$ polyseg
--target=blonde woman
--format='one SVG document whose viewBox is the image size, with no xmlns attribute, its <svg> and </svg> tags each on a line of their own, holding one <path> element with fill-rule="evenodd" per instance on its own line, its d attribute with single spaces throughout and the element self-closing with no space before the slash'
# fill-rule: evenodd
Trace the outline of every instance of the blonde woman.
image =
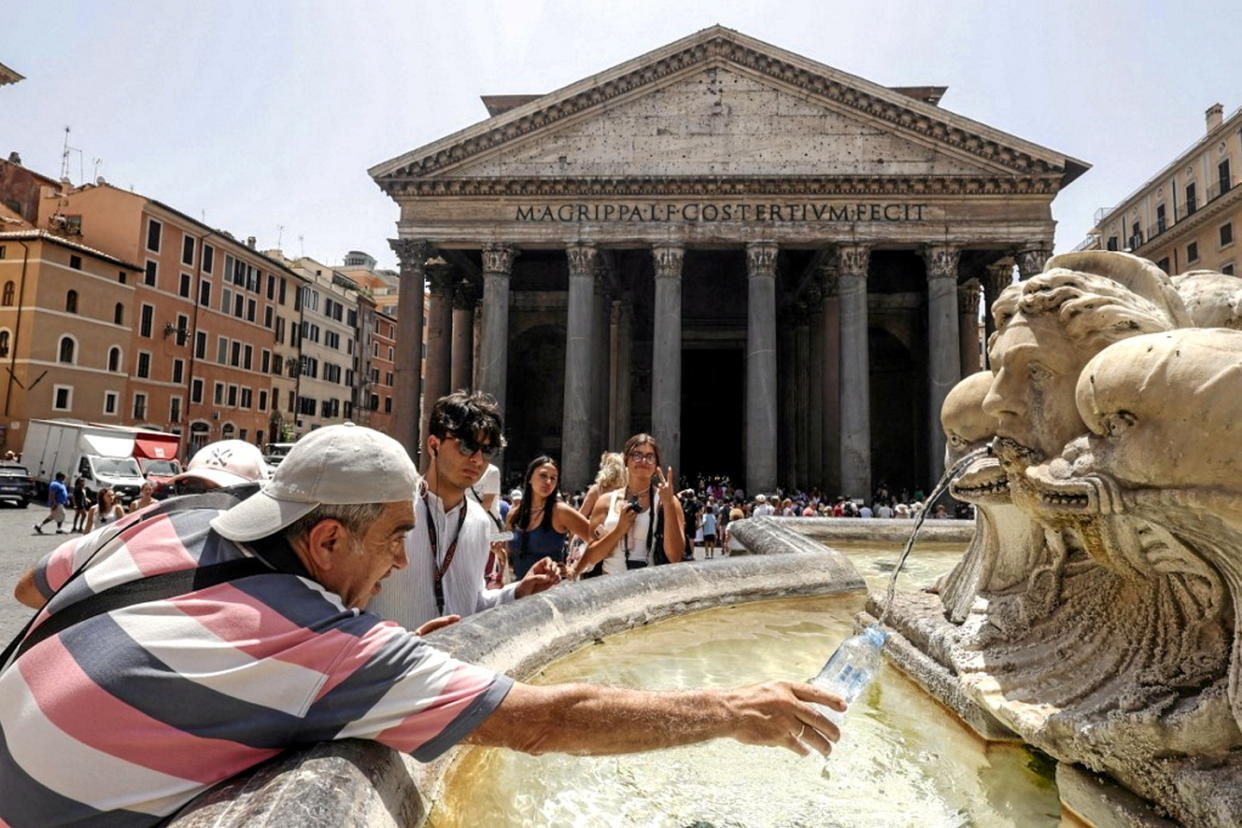
<svg viewBox="0 0 1242 828">
<path fill-rule="evenodd" d="M 625 487 L 627 480 L 627 473 L 623 454 L 619 452 L 605 452 L 601 454 L 599 468 L 595 481 L 589 488 L 580 509 L 581 514 L 589 519 L 596 504 L 600 497 Z M 572 578 L 581 573 L 584 577 L 602 574 L 602 570 L 593 565 L 590 572 L 582 572 L 577 565 L 587 545 L 576 538 L 571 543 L 569 562 L 569 570 Z"/>
</svg>

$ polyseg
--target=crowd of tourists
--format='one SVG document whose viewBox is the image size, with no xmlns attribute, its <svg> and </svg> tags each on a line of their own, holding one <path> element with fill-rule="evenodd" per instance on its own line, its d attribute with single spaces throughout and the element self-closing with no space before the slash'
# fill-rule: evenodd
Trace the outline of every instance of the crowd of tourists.
<svg viewBox="0 0 1242 828">
<path fill-rule="evenodd" d="M 653 436 L 639 433 L 602 464 L 599 480 L 576 507 L 559 496 L 557 464 L 546 456 L 532 459 L 518 493 L 502 500 L 487 461 L 505 446 L 496 400 L 482 393 L 457 392 L 438 400 L 429 413 L 426 472 L 420 475 L 403 446 L 384 434 L 349 423 L 317 429 L 297 442 L 271 477 L 244 452 L 213 444 L 179 495 L 103 520 L 57 547 L 19 578 L 14 597 L 37 611 L 0 660 L 0 825 L 23 826 L 94 822 L 126 826 L 161 825 L 207 788 L 289 749 L 332 739 L 370 739 L 428 762 L 461 741 L 535 753 L 614 754 L 656 749 L 720 738 L 828 755 L 840 732 L 818 705 L 844 711 L 842 699 L 810 684 L 774 681 L 734 689 L 652 692 L 587 684 L 530 685 L 451 657 L 422 638 L 467 616 L 551 589 L 583 588 L 567 582 L 598 567 L 603 577 L 683 558 L 688 553 L 686 512 Z"/>
</svg>

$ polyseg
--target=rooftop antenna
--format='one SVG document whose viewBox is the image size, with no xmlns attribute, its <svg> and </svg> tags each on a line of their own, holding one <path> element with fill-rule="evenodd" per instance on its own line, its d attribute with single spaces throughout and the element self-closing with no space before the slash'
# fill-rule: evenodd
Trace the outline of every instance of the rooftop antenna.
<svg viewBox="0 0 1242 828">
<path fill-rule="evenodd" d="M 282 249 L 282 245 L 284 225 L 278 225 L 278 240 L 276 245 L 277 249 Z"/>
<path fill-rule="evenodd" d="M 84 179 L 84 165 L 81 149 L 69 146 L 69 137 L 72 128 L 67 125 L 64 129 L 65 134 L 64 138 L 62 154 L 62 162 L 60 178 L 63 180 L 68 178 L 70 153 L 75 152 L 79 153 L 80 167 L 80 180 Z"/>
<path fill-rule="evenodd" d="M 92 179 L 98 184 L 99 176 L 99 169 L 103 161 L 102 158 L 97 157 L 93 159 L 93 175 Z"/>
<path fill-rule="evenodd" d="M 298 239 L 300 252 L 300 258 L 305 258 L 304 245 L 304 235 L 298 235 Z"/>
</svg>

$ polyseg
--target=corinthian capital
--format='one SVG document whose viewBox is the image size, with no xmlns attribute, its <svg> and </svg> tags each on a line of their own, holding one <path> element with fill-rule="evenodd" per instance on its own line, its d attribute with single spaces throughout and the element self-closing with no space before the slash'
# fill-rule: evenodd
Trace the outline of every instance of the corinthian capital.
<svg viewBox="0 0 1242 828">
<path fill-rule="evenodd" d="M 426 240 L 421 240 L 397 238 L 398 239 L 389 239 L 390 246 L 398 258 L 402 272 L 411 269 L 422 270 L 424 263 L 431 250 L 430 244 Z"/>
<path fill-rule="evenodd" d="M 968 315 L 973 318 L 978 311 L 981 293 L 981 285 L 977 279 L 971 279 L 959 285 L 958 290 L 959 312 L 964 315 Z"/>
<path fill-rule="evenodd" d="M 928 245 L 923 250 L 923 256 L 925 260 L 927 277 L 929 280 L 940 279 L 952 279 L 956 281 L 959 252 L 957 248 L 945 245 Z"/>
<path fill-rule="evenodd" d="M 569 271 L 571 275 L 593 275 L 598 259 L 598 252 L 594 244 L 587 242 L 566 245 L 566 253 L 569 265 Z"/>
<path fill-rule="evenodd" d="M 855 244 L 840 245 L 837 249 L 837 257 L 839 265 L 839 275 L 851 277 L 867 277 L 869 266 L 870 249 L 867 245 Z"/>
<path fill-rule="evenodd" d="M 510 274 L 513 263 L 518 253 L 518 248 L 514 245 L 506 243 L 487 243 L 481 248 L 482 262 L 482 269 L 484 273 L 489 273 L 506 275 Z"/>
<path fill-rule="evenodd" d="M 753 242 L 746 245 L 748 272 L 750 276 L 775 276 L 777 258 L 779 251 L 779 246 L 773 242 Z"/>
<path fill-rule="evenodd" d="M 449 294 L 454 285 L 454 268 L 445 260 L 437 256 L 426 261 L 426 271 L 428 280 L 430 284 L 430 294 L 443 296 Z"/>
<path fill-rule="evenodd" d="M 1019 270 L 1019 278 L 1024 281 L 1042 272 L 1048 259 L 1051 255 L 1051 246 L 1045 243 L 1034 243 L 1021 250 L 1015 256 Z"/>
<path fill-rule="evenodd" d="M 652 249 L 656 278 L 680 278 L 682 271 L 682 264 L 684 256 L 684 247 L 677 245 L 656 245 Z"/>
</svg>

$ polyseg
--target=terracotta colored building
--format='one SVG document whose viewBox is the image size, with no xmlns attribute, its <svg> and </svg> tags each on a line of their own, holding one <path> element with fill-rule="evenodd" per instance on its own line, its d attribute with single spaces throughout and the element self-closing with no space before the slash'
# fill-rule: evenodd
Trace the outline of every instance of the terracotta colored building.
<svg viewBox="0 0 1242 828">
<path fill-rule="evenodd" d="M 395 318 L 377 310 L 372 319 L 372 332 L 368 383 L 365 389 L 367 406 L 370 410 L 370 427 L 387 432 L 392 418 L 397 327 Z"/>
<path fill-rule="evenodd" d="M 132 364 L 131 306 L 143 268 L 85 245 L 35 229 L 0 232 L 0 357 L 7 370 L 0 388 L 4 448 L 20 450 L 24 442 L 24 429 L 28 419 L 68 417 L 121 425 L 129 422 L 125 406 L 129 396 L 128 370 Z"/>
</svg>

